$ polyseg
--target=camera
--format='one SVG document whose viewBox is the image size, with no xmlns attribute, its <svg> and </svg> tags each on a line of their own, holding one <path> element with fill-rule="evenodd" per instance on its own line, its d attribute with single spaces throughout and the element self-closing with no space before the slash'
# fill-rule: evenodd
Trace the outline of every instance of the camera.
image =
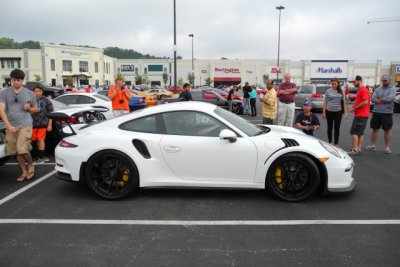
<svg viewBox="0 0 400 267">
<path fill-rule="evenodd" d="M 314 131 L 315 128 L 314 125 L 307 125 L 307 130 L 310 131 Z"/>
<path fill-rule="evenodd" d="M 119 99 L 119 103 L 121 104 L 124 103 L 124 99 Z"/>
<path fill-rule="evenodd" d="M 122 91 L 125 87 L 125 85 L 121 85 L 121 89 Z"/>
</svg>

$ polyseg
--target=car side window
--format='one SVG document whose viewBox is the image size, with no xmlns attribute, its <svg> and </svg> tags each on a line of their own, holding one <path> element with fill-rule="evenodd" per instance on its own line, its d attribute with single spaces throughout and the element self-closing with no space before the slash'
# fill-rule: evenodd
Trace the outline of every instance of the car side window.
<svg viewBox="0 0 400 267">
<path fill-rule="evenodd" d="M 61 102 L 67 105 L 76 104 L 77 104 L 78 96 L 76 95 L 66 95 L 68 96 L 64 96 L 57 98 L 57 101 Z"/>
<path fill-rule="evenodd" d="M 163 113 L 163 117 L 166 130 L 166 133 L 170 135 L 202 136 L 205 137 L 218 137 L 221 130 L 228 128 L 219 121 L 204 113 L 193 111 L 178 111 L 176 112 L 171 112 Z"/>
<path fill-rule="evenodd" d="M 156 115 L 151 115 L 153 116 L 149 116 L 137 119 L 132 120 L 124 123 L 118 127 L 122 130 L 138 132 L 151 133 L 158 133 L 157 128 L 157 124 Z"/>
<path fill-rule="evenodd" d="M 92 104 L 96 102 L 96 100 L 90 97 L 82 95 L 79 95 L 77 102 L 77 104 Z"/>
</svg>

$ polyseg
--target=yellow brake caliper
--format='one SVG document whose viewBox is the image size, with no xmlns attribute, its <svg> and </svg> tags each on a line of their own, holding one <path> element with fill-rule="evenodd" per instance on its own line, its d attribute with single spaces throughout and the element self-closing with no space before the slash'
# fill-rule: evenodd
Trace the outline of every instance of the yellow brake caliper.
<svg viewBox="0 0 400 267">
<path fill-rule="evenodd" d="M 283 189 L 281 173 L 281 168 L 282 167 L 278 166 L 275 171 L 275 181 L 279 188 L 279 189 Z"/>
<path fill-rule="evenodd" d="M 124 187 L 127 182 L 128 182 L 129 178 L 129 169 L 126 169 L 123 174 L 122 177 L 122 178 L 119 184 L 120 187 Z"/>
</svg>

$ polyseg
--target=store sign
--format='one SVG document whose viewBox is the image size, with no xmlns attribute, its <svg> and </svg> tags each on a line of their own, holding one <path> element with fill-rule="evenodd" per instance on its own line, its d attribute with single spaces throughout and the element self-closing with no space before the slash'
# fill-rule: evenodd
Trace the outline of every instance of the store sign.
<svg viewBox="0 0 400 267">
<path fill-rule="evenodd" d="M 207 70 L 201 70 L 201 73 L 207 73 Z"/>
<path fill-rule="evenodd" d="M 279 73 L 277 72 L 281 73 L 281 68 L 276 67 L 272 67 L 271 69 L 271 73 Z"/>
<path fill-rule="evenodd" d="M 122 65 L 120 66 L 121 72 L 125 71 L 126 72 L 133 72 L 134 70 L 134 65 Z"/>
<path fill-rule="evenodd" d="M 230 73 L 240 73 L 240 69 L 238 68 L 215 68 L 214 70 L 215 72 Z"/>
<path fill-rule="evenodd" d="M 341 73 L 343 72 L 342 68 L 338 67 L 334 69 L 335 68 L 328 68 L 320 67 L 318 68 L 317 68 L 316 72 L 319 73 Z"/>
<path fill-rule="evenodd" d="M 396 71 L 394 72 L 399 73 L 400 73 L 400 66 L 396 66 Z"/>
<path fill-rule="evenodd" d="M 347 75 L 348 61 L 342 60 L 341 61 L 331 60 L 324 61 L 320 60 L 314 60 L 316 61 L 311 61 L 310 76 L 311 79 L 330 79 L 335 77 L 338 78 L 347 78 Z"/>
<path fill-rule="evenodd" d="M 88 53 L 87 52 L 77 51 L 61 50 L 61 53 L 64 54 L 68 54 L 72 56 L 77 56 L 88 55 Z"/>
</svg>

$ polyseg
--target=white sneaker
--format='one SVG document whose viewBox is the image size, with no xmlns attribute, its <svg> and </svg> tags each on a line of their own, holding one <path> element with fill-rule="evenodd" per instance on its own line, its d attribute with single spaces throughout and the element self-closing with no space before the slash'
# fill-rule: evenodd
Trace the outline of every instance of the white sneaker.
<svg viewBox="0 0 400 267">
<path fill-rule="evenodd" d="M 385 148 L 385 154 L 391 154 L 391 152 L 390 148 Z"/>
</svg>

